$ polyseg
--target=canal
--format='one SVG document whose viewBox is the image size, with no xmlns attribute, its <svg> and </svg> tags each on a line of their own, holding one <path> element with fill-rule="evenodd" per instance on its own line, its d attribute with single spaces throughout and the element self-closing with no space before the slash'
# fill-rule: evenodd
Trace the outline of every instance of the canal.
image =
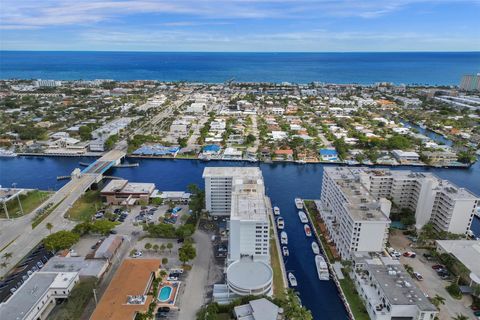
<svg viewBox="0 0 480 320">
<path fill-rule="evenodd" d="M 228 162 L 216 161 L 205 162 L 190 160 L 130 159 L 131 162 L 138 162 L 141 166 L 133 168 L 115 168 L 109 171 L 109 175 L 122 177 L 133 182 L 154 182 L 159 190 L 185 190 L 188 184 L 195 183 L 203 187 L 202 172 L 206 166 L 250 166 L 255 165 L 261 168 L 265 180 L 268 196 L 272 199 L 272 204 L 280 207 L 282 216 L 285 218 L 286 228 L 289 238 L 290 255 L 285 261 L 287 270 L 294 272 L 298 282 L 298 290 L 303 304 L 312 311 L 315 319 L 346 319 L 347 315 L 338 295 L 337 289 L 332 281 L 319 281 L 310 244 L 312 240 L 306 238 L 294 204 L 294 198 L 319 199 L 324 164 L 307 164 L 303 165 L 290 163 L 256 164 L 237 162 Z M 57 190 L 67 182 L 57 181 L 56 176 L 67 175 L 82 162 L 91 162 L 93 158 L 27 157 L 0 158 L 0 185 L 9 186 L 14 182 L 19 187 Z M 478 195 L 480 194 L 480 162 L 467 169 L 458 169 L 407 167 L 397 167 L 393 169 L 410 169 L 414 171 L 424 171 L 431 172 L 460 186 L 468 189 Z M 480 219 L 475 219 L 472 229 L 480 236 Z"/>
</svg>

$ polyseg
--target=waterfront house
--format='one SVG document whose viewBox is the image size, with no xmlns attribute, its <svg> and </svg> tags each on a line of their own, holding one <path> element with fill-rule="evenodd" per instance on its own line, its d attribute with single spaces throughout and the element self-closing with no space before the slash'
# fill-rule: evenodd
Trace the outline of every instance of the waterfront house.
<svg viewBox="0 0 480 320">
<path fill-rule="evenodd" d="M 334 149 L 320 149 L 319 153 L 322 161 L 338 161 L 338 154 L 336 150 Z"/>
</svg>

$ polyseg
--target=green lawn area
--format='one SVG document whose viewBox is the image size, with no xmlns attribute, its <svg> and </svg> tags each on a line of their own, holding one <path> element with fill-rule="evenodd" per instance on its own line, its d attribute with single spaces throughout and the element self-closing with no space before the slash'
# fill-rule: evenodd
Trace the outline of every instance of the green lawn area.
<svg viewBox="0 0 480 320">
<path fill-rule="evenodd" d="M 274 296 L 277 298 L 285 298 L 285 290 L 282 276 L 281 263 L 278 254 L 276 243 L 274 238 L 270 240 L 270 247 L 271 265 L 273 272 L 273 276 Z M 270 234 L 272 235 L 274 234 L 272 229 L 270 229 Z"/>
<path fill-rule="evenodd" d="M 328 245 L 328 244 L 321 230 L 317 221 L 318 218 L 319 220 L 319 214 L 317 209 L 316 208 L 314 201 L 309 200 L 307 201 L 308 200 L 304 201 L 306 206 L 306 212 L 309 216 L 310 220 L 314 222 L 313 225 L 320 237 L 320 241 L 322 242 L 323 248 L 327 256 L 328 260 L 332 263 L 336 260 Z"/>
<path fill-rule="evenodd" d="M 348 302 L 356 320 L 370 320 L 369 316 L 361 299 L 356 290 L 353 282 L 345 270 L 341 269 L 346 277 L 342 280 L 339 280 L 340 284 Z"/>
<path fill-rule="evenodd" d="M 71 220 L 80 221 L 90 221 L 92 216 L 96 213 L 96 211 L 102 208 L 102 203 L 99 191 L 89 190 L 82 197 L 76 201 L 72 207 L 68 211 L 66 216 Z"/>
<path fill-rule="evenodd" d="M 93 290 L 96 286 L 96 280 L 92 278 L 80 281 L 74 288 L 71 293 L 67 301 L 60 305 L 55 308 L 52 313 L 48 318 L 52 320 L 71 319 L 80 319 L 84 310 L 84 309 L 89 301 L 93 296 Z"/>
<path fill-rule="evenodd" d="M 25 215 L 26 214 L 30 213 L 35 209 L 42 203 L 51 196 L 51 192 L 37 190 L 33 190 L 24 195 L 19 196 L 22 207 Z M 7 209 L 9 213 L 10 218 L 14 218 L 18 217 L 22 215 L 19 206 L 18 201 L 15 197 L 7 203 Z M 6 214 L 2 204 L 0 207 L 0 218 L 6 218 Z"/>
</svg>

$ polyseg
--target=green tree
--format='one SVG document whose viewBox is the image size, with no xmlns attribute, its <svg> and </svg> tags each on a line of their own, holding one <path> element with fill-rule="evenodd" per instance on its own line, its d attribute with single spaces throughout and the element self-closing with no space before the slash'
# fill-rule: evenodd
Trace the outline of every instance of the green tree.
<svg viewBox="0 0 480 320">
<path fill-rule="evenodd" d="M 78 131 L 80 136 L 81 140 L 85 141 L 87 140 L 91 140 L 92 138 L 92 129 L 88 126 L 80 126 Z"/>
<path fill-rule="evenodd" d="M 466 316 L 462 314 L 456 314 L 458 315 L 451 320 L 468 320 L 470 319 Z"/>
<path fill-rule="evenodd" d="M 168 258 L 164 257 L 163 259 L 162 257 L 162 266 L 166 266 L 168 263 Z"/>
<path fill-rule="evenodd" d="M 436 294 L 431 300 L 432 304 L 434 305 L 438 308 L 440 305 L 444 305 L 445 303 L 445 298 Z"/>
<path fill-rule="evenodd" d="M 171 254 L 173 246 L 173 243 L 169 242 L 168 242 L 166 247 L 169 249 L 170 254 Z"/>
<path fill-rule="evenodd" d="M 69 248 L 79 240 L 80 236 L 76 233 L 69 231 L 63 230 L 52 234 L 48 236 L 43 240 L 45 247 L 49 250 L 56 251 Z"/>
<path fill-rule="evenodd" d="M 161 244 L 160 247 L 160 252 L 163 253 L 164 252 L 166 248 L 165 244 Z"/>
<path fill-rule="evenodd" d="M 163 238 L 174 238 L 176 235 L 176 231 L 173 225 L 169 224 L 162 223 L 158 224 L 151 224 L 144 227 L 144 230 L 148 233 L 150 237 Z"/>
<path fill-rule="evenodd" d="M 144 247 L 146 251 L 147 250 L 150 250 L 152 248 L 152 244 L 148 242 L 147 242 Z"/>
<path fill-rule="evenodd" d="M 49 222 L 46 224 L 47 231 L 48 229 L 50 234 L 51 234 L 51 230 L 53 229 L 53 224 Z"/>
<path fill-rule="evenodd" d="M 194 246 L 193 246 L 191 242 L 185 242 L 183 246 L 179 249 L 179 260 L 183 262 L 183 264 L 184 264 L 189 261 L 194 259 L 196 256 L 196 250 Z"/>
<path fill-rule="evenodd" d="M 158 252 L 159 248 L 159 245 L 158 244 L 154 244 L 152 248 L 154 251 L 154 252 Z"/>
<path fill-rule="evenodd" d="M 246 145 L 250 145 L 254 143 L 256 141 L 256 137 L 252 134 L 248 134 L 245 139 L 245 143 Z"/>
</svg>

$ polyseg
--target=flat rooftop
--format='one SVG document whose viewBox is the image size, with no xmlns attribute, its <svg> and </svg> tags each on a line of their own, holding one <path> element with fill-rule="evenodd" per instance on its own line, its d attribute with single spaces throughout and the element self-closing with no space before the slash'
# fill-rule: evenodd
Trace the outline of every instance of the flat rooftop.
<svg viewBox="0 0 480 320">
<path fill-rule="evenodd" d="M 272 209 L 271 203 L 269 198 L 262 194 L 258 193 L 249 194 L 243 193 L 242 193 L 232 195 L 231 218 L 233 220 L 255 220 L 268 221 L 268 215 Z"/>
<path fill-rule="evenodd" d="M 447 252 L 453 255 L 475 275 L 472 277 L 476 277 L 475 282 L 480 283 L 480 240 L 437 240 L 436 243 Z"/>
<path fill-rule="evenodd" d="M 155 188 L 155 184 L 151 183 L 140 183 L 128 182 L 128 180 L 117 179 L 111 181 L 102 189 L 101 193 L 114 193 L 137 194 L 148 194 L 152 193 Z"/>
<path fill-rule="evenodd" d="M 160 267 L 161 263 L 160 259 L 125 259 L 118 269 L 96 308 L 91 316 L 90 320 L 132 320 L 137 312 L 145 312 L 153 298 L 148 295 L 144 304 L 127 304 L 128 296 L 143 296 L 147 294 L 152 281 L 152 273 L 156 273 Z"/>
<path fill-rule="evenodd" d="M 262 175 L 261 170 L 257 167 L 206 167 L 203 172 L 203 178 L 210 177 L 255 177 L 262 179 Z"/>
<path fill-rule="evenodd" d="M 394 260 L 389 257 L 371 257 L 368 253 L 358 252 L 354 254 L 354 259 L 356 263 L 363 262 L 365 265 L 364 269 L 375 279 L 382 289 L 386 297 L 392 305 L 417 305 L 418 308 L 423 311 L 437 311 L 436 307 L 432 304 L 421 290 L 417 286 L 398 260 Z M 361 283 L 364 287 L 366 285 L 370 287 L 370 284 Z"/>
<path fill-rule="evenodd" d="M 263 262 L 259 261 L 255 261 L 250 257 L 246 257 L 232 263 L 227 269 L 227 282 L 230 283 L 236 287 L 244 289 L 256 289 L 264 287 L 270 282 L 272 281 L 273 276 L 273 272 L 270 266 Z"/>
<path fill-rule="evenodd" d="M 0 305 L 0 319 L 8 319 L 17 320 L 24 319 L 27 314 L 49 290 L 51 287 L 62 288 L 67 286 L 75 277 L 77 273 L 73 272 L 66 272 L 62 273 L 52 272 L 35 272 L 6 302 Z"/>
</svg>

